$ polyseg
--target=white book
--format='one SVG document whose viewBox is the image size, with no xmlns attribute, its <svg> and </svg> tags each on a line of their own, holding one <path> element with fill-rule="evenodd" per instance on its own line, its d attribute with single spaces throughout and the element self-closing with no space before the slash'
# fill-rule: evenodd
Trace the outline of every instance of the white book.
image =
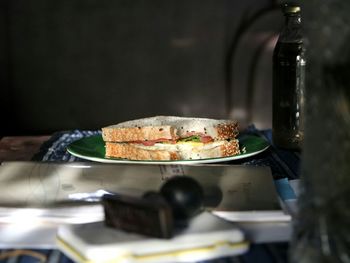
<svg viewBox="0 0 350 263">
<path fill-rule="evenodd" d="M 191 262 L 236 255 L 244 253 L 248 250 L 249 246 L 242 232 L 233 224 L 226 221 L 207 212 L 203 212 L 190 220 L 187 227 L 183 228 L 177 230 L 172 238 L 168 239 L 153 238 L 133 233 L 128 233 L 121 230 L 113 229 L 105 226 L 103 222 L 98 222 L 86 224 L 60 226 L 58 230 L 57 241 L 59 249 L 78 262 L 117 262 L 121 263 L 142 262 L 162 263 L 173 262 Z"/>
</svg>

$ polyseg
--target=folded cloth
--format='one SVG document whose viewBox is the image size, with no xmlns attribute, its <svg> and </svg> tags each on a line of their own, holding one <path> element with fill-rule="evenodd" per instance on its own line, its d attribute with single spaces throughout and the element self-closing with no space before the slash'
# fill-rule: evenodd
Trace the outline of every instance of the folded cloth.
<svg viewBox="0 0 350 263">
<path fill-rule="evenodd" d="M 274 145 L 272 139 L 272 129 L 262 130 L 258 130 L 252 125 L 242 132 L 244 134 L 249 134 L 259 136 L 265 139 L 269 142 L 270 146 L 268 150 L 256 156 L 252 156 L 251 158 L 247 159 L 243 159 L 243 164 L 247 165 L 268 166 L 271 168 L 272 174 L 275 180 L 276 179 L 286 178 L 291 179 L 296 179 L 300 177 L 300 153 L 296 151 L 292 151 L 279 148 Z"/>
<path fill-rule="evenodd" d="M 63 131 L 55 133 L 51 136 L 51 138 L 42 145 L 38 153 L 33 156 L 32 161 L 54 161 L 59 162 L 61 161 L 66 162 L 83 161 L 87 161 L 80 158 L 74 156 L 67 152 L 67 146 L 73 142 L 82 138 L 101 134 L 101 131 L 79 130 L 74 130 L 70 131 Z"/>
</svg>

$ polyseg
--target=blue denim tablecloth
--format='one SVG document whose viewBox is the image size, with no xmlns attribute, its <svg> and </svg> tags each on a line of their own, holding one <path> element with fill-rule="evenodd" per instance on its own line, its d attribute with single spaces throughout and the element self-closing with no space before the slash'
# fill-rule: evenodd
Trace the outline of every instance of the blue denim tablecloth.
<svg viewBox="0 0 350 263">
<path fill-rule="evenodd" d="M 271 130 L 258 130 L 251 126 L 243 133 L 248 134 L 254 134 L 263 137 L 270 142 L 271 146 L 265 151 L 255 156 L 249 158 L 227 162 L 230 164 L 238 164 L 260 166 L 270 166 L 274 180 L 285 178 L 290 179 L 295 179 L 299 178 L 300 172 L 300 153 L 279 149 L 273 146 L 271 139 Z M 86 161 L 71 155 L 66 151 L 66 147 L 75 140 L 94 135 L 99 134 L 101 131 L 88 131 L 75 130 L 69 131 L 57 132 L 46 142 L 42 146 L 40 150 L 32 159 L 34 161 L 61 161 L 65 162 Z M 234 263 L 238 262 L 267 263 L 281 263 L 288 262 L 288 243 L 252 244 L 248 253 L 232 258 L 226 258 L 209 261 L 215 263 Z M 72 261 L 58 250 L 31 250 L 28 247 L 28 250 L 4 250 L 0 251 L 0 263 L 4 262 L 11 263 L 43 262 L 58 263 L 67 263 Z"/>
</svg>

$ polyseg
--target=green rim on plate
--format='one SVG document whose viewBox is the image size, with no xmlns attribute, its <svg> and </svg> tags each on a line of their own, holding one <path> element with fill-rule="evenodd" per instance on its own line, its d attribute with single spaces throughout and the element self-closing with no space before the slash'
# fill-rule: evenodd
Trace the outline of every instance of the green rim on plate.
<svg viewBox="0 0 350 263">
<path fill-rule="evenodd" d="M 101 135 L 96 135 L 94 136 L 86 137 L 76 141 L 70 144 L 67 148 L 68 152 L 78 157 L 85 159 L 104 162 L 104 161 L 113 162 L 127 162 L 129 161 L 124 159 L 110 158 L 105 158 L 105 149 L 104 142 Z M 215 160 L 226 161 L 240 159 L 252 156 L 257 154 L 265 150 L 269 147 L 269 143 L 264 139 L 260 137 L 252 135 L 243 135 L 239 137 L 239 141 L 241 150 L 241 154 L 229 157 L 194 160 L 180 160 L 183 162 L 199 162 L 204 163 L 209 161 L 214 162 Z M 158 163 L 178 162 L 180 161 L 155 161 Z M 154 161 L 149 161 L 145 160 L 144 162 L 154 163 Z M 139 161 L 131 161 L 134 162 L 141 162 Z"/>
</svg>

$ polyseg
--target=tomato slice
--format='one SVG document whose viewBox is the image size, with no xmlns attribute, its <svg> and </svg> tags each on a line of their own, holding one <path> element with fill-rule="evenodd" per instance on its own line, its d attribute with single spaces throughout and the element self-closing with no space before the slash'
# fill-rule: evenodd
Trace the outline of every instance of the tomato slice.
<svg viewBox="0 0 350 263">
<path fill-rule="evenodd" d="M 176 142 L 178 141 L 169 139 L 162 138 L 155 140 L 139 141 L 133 141 L 129 143 L 142 144 L 146 146 L 152 146 L 156 144 L 157 143 L 164 142 L 172 144 L 176 144 Z M 208 143 L 214 141 L 212 137 L 210 136 L 208 136 L 198 135 L 199 139 L 200 137 L 200 142 L 204 143 Z"/>
<path fill-rule="evenodd" d="M 201 136 L 200 139 L 202 143 L 208 143 L 213 141 L 213 138 L 210 136 Z"/>
<path fill-rule="evenodd" d="M 172 143 L 170 144 L 175 144 L 176 142 L 176 140 L 167 139 L 163 138 L 162 138 L 155 140 L 139 141 L 133 141 L 130 143 L 141 144 L 142 144 L 146 146 L 152 146 L 157 143 L 163 142 Z"/>
</svg>

